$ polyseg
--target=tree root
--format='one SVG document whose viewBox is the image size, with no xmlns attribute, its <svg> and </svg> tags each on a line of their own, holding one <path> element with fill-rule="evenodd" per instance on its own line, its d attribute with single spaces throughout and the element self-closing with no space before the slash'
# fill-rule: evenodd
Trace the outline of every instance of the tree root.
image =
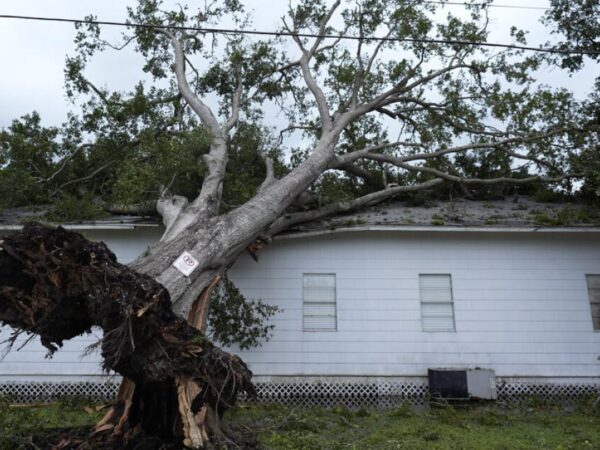
<svg viewBox="0 0 600 450">
<path fill-rule="evenodd" d="M 105 371 L 113 370 L 128 378 L 121 387 L 117 404 L 94 429 L 97 434 L 108 433 L 126 439 L 139 432 L 167 437 L 176 437 L 190 446 L 201 448 L 216 439 L 228 439 L 217 425 L 224 411 L 235 403 L 238 393 L 255 394 L 250 371 L 240 358 L 216 348 L 201 332 L 172 312 L 169 294 L 164 287 L 151 278 L 116 262 L 114 254 L 102 243 L 92 243 L 79 234 L 60 228 L 55 229 L 36 224 L 27 224 L 22 231 L 0 240 L 0 322 L 16 329 L 15 337 L 22 332 L 38 334 L 50 353 L 56 351 L 64 341 L 90 331 L 93 326 L 100 326 L 105 334 L 100 344 Z M 202 327 L 206 309 L 206 299 L 194 311 L 194 323 Z"/>
</svg>

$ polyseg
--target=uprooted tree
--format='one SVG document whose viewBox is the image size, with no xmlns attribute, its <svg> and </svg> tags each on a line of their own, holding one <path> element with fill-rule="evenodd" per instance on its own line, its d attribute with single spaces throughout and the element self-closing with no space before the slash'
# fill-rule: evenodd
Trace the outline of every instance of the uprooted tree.
<svg viewBox="0 0 600 450">
<path fill-rule="evenodd" d="M 55 151 L 49 146 L 45 163 L 35 165 L 34 183 L 48 187 L 49 196 L 88 194 L 124 167 L 134 170 L 158 155 L 165 159 L 181 145 L 202 148 L 192 179 L 199 184 L 190 199 L 178 194 L 177 183 L 189 169 L 179 164 L 154 198 L 166 229 L 162 239 L 128 267 L 120 265 L 103 245 L 90 243 L 73 233 L 33 225 L 1 243 L 2 282 L 0 320 L 18 329 L 38 334 L 49 349 L 95 325 L 105 330 L 101 345 L 105 368 L 125 375 L 118 402 L 95 430 L 123 440 L 138 432 L 178 435 L 189 447 L 202 448 L 229 439 L 219 420 L 240 390 L 252 394 L 251 374 L 240 359 L 219 350 L 203 336 L 211 291 L 229 266 L 249 247 L 256 249 L 297 224 L 372 205 L 403 194 L 452 186 L 464 196 L 498 187 L 553 183 L 565 191 L 572 191 L 571 180 L 584 170 L 577 159 L 581 150 L 594 141 L 582 106 L 568 92 L 535 85 L 534 74 L 543 62 L 516 49 L 493 50 L 477 45 L 488 38 L 486 9 L 474 4 L 467 20 L 450 15 L 438 23 L 434 4 L 416 1 L 356 0 L 343 6 L 341 1 L 305 0 L 291 7 L 283 21 L 282 36 L 269 40 L 199 30 L 217 22 L 250 25 L 241 3 L 231 0 L 196 12 L 183 7 L 163 12 L 160 0 L 144 0 L 128 12 L 132 25 L 121 46 L 104 41 L 98 25 L 88 21 L 78 26 L 77 55 L 66 60 L 67 94 L 86 97 L 81 117 L 72 116 Z M 124 48 L 133 44 L 146 61 L 143 70 L 158 83 L 150 90 L 141 82 L 132 93 L 111 92 L 86 78 L 85 66 L 96 51 Z M 228 163 L 251 129 L 264 133 L 253 151 L 264 160 L 264 179 L 237 197 L 241 204 L 224 204 L 223 193 L 235 178 Z M 172 265 L 185 250 L 200 263 L 188 277 Z M 293 151 L 289 168 L 274 160 L 286 148 Z M 285 147 L 287 138 L 304 138 L 300 148 Z M 524 34 L 514 29 L 513 38 L 523 44 Z M 20 139 L 19 148 L 36 148 Z M 268 114 L 279 110 L 276 120 Z M 246 167 L 237 166 L 241 177 Z"/>
</svg>

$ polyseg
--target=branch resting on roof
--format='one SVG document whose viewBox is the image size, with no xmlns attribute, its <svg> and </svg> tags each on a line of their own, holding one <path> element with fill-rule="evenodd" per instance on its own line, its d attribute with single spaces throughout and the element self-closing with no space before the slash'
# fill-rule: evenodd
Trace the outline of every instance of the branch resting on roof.
<svg viewBox="0 0 600 450">
<path fill-rule="evenodd" d="M 427 172 L 437 176 L 433 179 L 419 184 L 391 187 L 348 201 L 332 203 L 321 208 L 312 210 L 285 215 L 271 225 L 266 234 L 269 236 L 273 236 L 299 224 L 328 217 L 336 214 L 354 211 L 366 206 L 371 206 L 389 199 L 401 193 L 425 190 L 442 184 L 447 181 L 455 182 L 463 184 L 482 184 L 486 185 L 506 183 L 515 184 L 524 184 L 539 181 L 549 183 L 556 183 L 575 176 L 574 174 L 564 174 L 556 177 L 534 176 L 521 178 L 501 177 L 488 179 L 466 178 L 455 176 L 435 169 L 413 166 L 406 164 L 411 170 Z"/>
</svg>

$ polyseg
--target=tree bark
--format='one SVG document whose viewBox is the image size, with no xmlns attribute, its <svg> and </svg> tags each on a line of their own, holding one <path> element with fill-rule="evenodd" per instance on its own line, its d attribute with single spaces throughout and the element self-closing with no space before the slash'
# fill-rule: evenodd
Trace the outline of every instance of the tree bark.
<svg viewBox="0 0 600 450">
<path fill-rule="evenodd" d="M 182 317 L 187 317 L 194 303 L 200 294 L 216 276 L 220 275 L 225 268 L 236 260 L 240 253 L 260 236 L 268 233 L 269 226 L 279 218 L 296 198 L 305 191 L 335 159 L 334 149 L 342 128 L 336 128 L 322 137 L 312 154 L 292 172 L 268 185 L 253 198 L 243 205 L 227 214 L 215 217 L 207 217 L 195 211 L 196 220 L 189 220 L 187 225 L 179 229 L 176 235 L 169 234 L 169 239 L 163 239 L 150 248 L 150 253 L 141 256 L 130 265 L 134 270 L 150 275 L 166 287 L 170 294 L 173 302 L 173 310 Z M 172 262 L 184 251 L 188 251 L 200 262 L 200 266 L 187 278 L 172 266 Z M 192 211 L 189 207 L 180 209 L 179 214 L 185 215 Z"/>
<path fill-rule="evenodd" d="M 17 331 L 37 334 L 50 353 L 56 351 L 64 341 L 90 331 L 93 326 L 100 326 L 105 334 L 100 344 L 104 370 L 113 370 L 126 377 L 121 387 L 117 404 L 94 429 L 98 438 L 133 440 L 149 435 L 181 442 L 193 448 L 204 448 L 208 443 L 231 438 L 220 427 L 220 418 L 226 409 L 233 405 L 239 392 L 254 395 L 250 369 L 236 356 L 223 352 L 206 339 L 205 335 L 171 310 L 171 300 L 167 289 L 153 279 L 117 262 L 115 257 L 103 243 L 91 243 L 79 234 L 59 228 L 54 229 L 30 223 L 20 231 L 0 241 L 0 323 L 11 326 Z M 207 289 L 201 297 L 190 319 L 193 324 L 200 326 L 204 324 L 206 305 L 211 292 Z"/>
</svg>

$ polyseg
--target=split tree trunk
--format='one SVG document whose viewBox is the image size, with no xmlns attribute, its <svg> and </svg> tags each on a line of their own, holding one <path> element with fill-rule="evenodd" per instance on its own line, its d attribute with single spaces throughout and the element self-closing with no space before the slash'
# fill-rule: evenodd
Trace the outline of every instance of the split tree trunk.
<svg viewBox="0 0 600 450">
<path fill-rule="evenodd" d="M 64 341 L 90 331 L 92 326 L 100 326 L 105 334 L 100 344 L 105 370 L 113 370 L 126 377 L 119 392 L 120 401 L 95 429 L 98 434 L 116 436 L 123 440 L 136 439 L 145 434 L 170 440 L 176 439 L 188 446 L 199 447 L 230 438 L 220 428 L 220 417 L 235 401 L 240 391 L 254 396 L 250 369 L 236 356 L 223 352 L 206 339 L 203 333 L 173 312 L 168 291 L 152 278 L 120 264 L 104 244 L 89 242 L 79 234 L 59 228 L 54 229 L 30 223 L 22 231 L 0 240 L 0 323 L 12 326 L 17 331 L 37 334 L 50 352 L 56 351 Z M 209 292 L 208 288 L 200 298 L 191 318 L 194 325 L 203 326 Z"/>
<path fill-rule="evenodd" d="M 254 395 L 250 371 L 239 358 L 221 351 L 205 339 L 204 334 L 189 323 L 202 327 L 205 321 L 211 285 L 248 245 L 264 234 L 268 239 L 269 227 L 280 218 L 286 209 L 335 160 L 334 149 L 342 126 L 325 133 L 312 154 L 292 172 L 262 189 L 254 198 L 228 214 L 217 216 L 213 212 L 218 206 L 218 190 L 202 196 L 203 205 L 177 197 L 159 201 L 158 208 L 168 229 L 162 239 L 128 267 L 118 264 L 114 256 L 103 244 L 92 244 L 79 235 L 60 228 L 54 231 L 35 225 L 26 226 L 23 231 L 2 242 L 0 256 L 0 321 L 13 327 L 40 335 L 43 344 L 53 351 L 65 340 L 86 332 L 95 324 L 103 329 L 102 353 L 105 369 L 114 370 L 128 379 L 121 388 L 117 405 L 96 427 L 97 433 L 110 432 L 124 440 L 140 432 L 178 437 L 191 447 L 202 448 L 212 442 L 229 439 L 220 426 L 220 418 L 226 408 L 233 404 L 239 391 Z M 171 264 L 184 251 L 189 251 L 201 263 L 188 278 L 177 271 Z"/>
</svg>

